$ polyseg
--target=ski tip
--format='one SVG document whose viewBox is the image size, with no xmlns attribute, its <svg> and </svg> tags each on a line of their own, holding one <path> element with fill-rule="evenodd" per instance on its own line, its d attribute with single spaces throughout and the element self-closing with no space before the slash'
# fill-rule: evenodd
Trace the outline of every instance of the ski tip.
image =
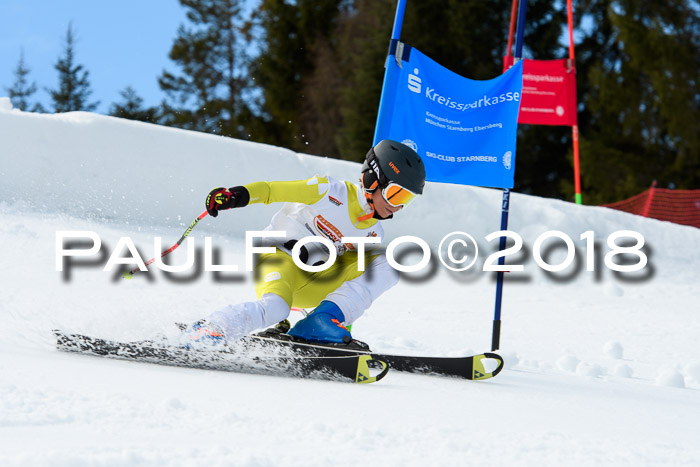
<svg viewBox="0 0 700 467">
<path fill-rule="evenodd" d="M 123 278 L 129 280 L 133 278 L 133 273 L 131 271 L 127 271 L 123 273 Z"/>
<path fill-rule="evenodd" d="M 504 366 L 504 359 L 498 354 L 488 352 L 483 354 L 473 357 L 472 372 L 470 379 L 475 380 L 482 380 L 494 377 L 500 373 Z M 498 362 L 497 366 L 493 371 L 487 372 L 484 365 L 484 360 L 495 360 Z"/>
<path fill-rule="evenodd" d="M 387 374 L 390 368 L 389 364 L 370 355 L 358 355 L 358 367 L 355 382 L 362 384 L 372 383 L 381 380 Z M 370 377 L 370 361 L 374 367 L 377 364 L 382 367 L 380 373 Z"/>
</svg>

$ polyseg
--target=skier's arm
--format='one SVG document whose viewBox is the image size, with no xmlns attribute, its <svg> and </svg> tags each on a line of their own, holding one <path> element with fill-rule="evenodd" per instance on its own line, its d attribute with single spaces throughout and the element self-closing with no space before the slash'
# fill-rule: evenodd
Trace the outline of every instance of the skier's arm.
<svg viewBox="0 0 700 467">
<path fill-rule="evenodd" d="M 329 188 L 328 179 L 320 177 L 314 177 L 308 180 L 290 181 L 256 182 L 242 186 L 238 186 L 230 188 L 216 188 L 209 193 L 206 200 L 206 207 L 209 214 L 213 217 L 218 216 L 218 211 L 243 207 L 249 204 L 269 204 L 277 202 L 293 202 L 307 204 L 314 204 L 323 198 Z"/>
<path fill-rule="evenodd" d="M 309 205 L 314 204 L 323 198 L 329 188 L 328 180 L 321 177 L 314 177 L 308 180 L 288 181 L 260 182 L 251 183 L 244 186 L 247 190 L 249 194 L 249 203 L 253 204 L 257 203 L 268 204 L 279 202 L 289 202 L 307 204 Z"/>
</svg>

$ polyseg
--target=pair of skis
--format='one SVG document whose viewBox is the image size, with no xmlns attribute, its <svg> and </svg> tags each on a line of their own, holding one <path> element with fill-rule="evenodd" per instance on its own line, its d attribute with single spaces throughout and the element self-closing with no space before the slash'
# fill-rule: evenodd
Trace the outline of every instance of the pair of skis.
<svg viewBox="0 0 700 467">
<path fill-rule="evenodd" d="M 198 350 L 152 341 L 120 342 L 67 333 L 58 330 L 54 331 L 58 350 L 126 360 L 133 360 L 165 365 L 266 374 L 273 374 L 312 378 L 350 380 L 359 383 L 370 383 L 378 381 L 385 377 L 390 368 L 399 371 L 461 377 L 470 380 L 482 380 L 496 376 L 504 366 L 502 358 L 493 352 L 473 356 L 453 358 L 389 355 L 372 353 L 367 346 L 339 345 L 334 346 L 320 345 L 296 340 L 284 332 L 278 332 L 273 329 L 254 336 L 249 336 L 233 346 L 228 346 L 221 350 Z M 191 223 L 178 241 L 159 256 L 164 257 L 179 247 L 192 230 L 208 214 L 205 210 Z M 487 372 L 484 363 L 490 360 L 496 361 L 496 368 Z M 139 268 L 124 273 L 124 278 L 131 279 Z M 144 264 L 150 265 L 155 258 Z"/>
<path fill-rule="evenodd" d="M 283 333 L 276 335 L 268 333 L 248 337 L 237 343 L 219 350 L 206 350 L 186 348 L 152 341 L 121 342 L 96 338 L 78 334 L 69 334 L 56 330 L 57 348 L 63 351 L 165 365 L 260 374 L 267 374 L 319 379 L 340 380 L 362 383 L 372 383 L 383 379 L 391 368 L 398 371 L 460 377 L 471 380 L 482 380 L 496 376 L 503 368 L 503 360 L 499 355 L 492 353 L 457 358 L 407 356 L 372 353 L 366 348 L 342 344 L 330 346 L 297 341 Z M 487 372 L 484 363 L 493 359 L 496 363 L 496 369 Z"/>
<path fill-rule="evenodd" d="M 202 350 L 164 344 L 152 341 L 121 342 L 96 338 L 78 334 L 69 334 L 54 330 L 58 349 L 64 351 L 124 360 L 130 360 L 164 365 L 259 374 L 285 375 L 305 378 L 349 380 L 359 383 L 370 383 L 382 379 L 390 369 L 385 362 L 377 361 L 369 354 L 328 357 L 297 354 L 293 351 L 272 351 L 263 347 L 254 348 L 250 345 L 230 347 L 220 350 Z M 379 369 L 370 371 L 370 367 Z"/>
</svg>

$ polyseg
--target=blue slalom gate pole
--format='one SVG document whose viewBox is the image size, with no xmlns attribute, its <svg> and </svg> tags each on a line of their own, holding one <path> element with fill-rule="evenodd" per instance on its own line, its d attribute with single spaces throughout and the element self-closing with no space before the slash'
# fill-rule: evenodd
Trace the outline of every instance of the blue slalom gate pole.
<svg viewBox="0 0 700 467">
<path fill-rule="evenodd" d="M 500 347 L 501 315 L 502 298 L 504 275 L 504 271 L 497 271 L 497 278 L 495 308 L 492 336 L 492 351 L 497 351 Z M 526 12 L 527 0 L 520 0 L 519 5 L 517 31 L 514 59 L 514 63 L 522 58 L 522 53 Z M 507 230 L 508 226 L 508 221 L 510 198 L 510 189 L 505 188 L 503 192 L 500 230 Z M 506 246 L 506 237 L 502 236 L 499 241 L 499 251 L 503 251 Z M 505 259 L 502 255 L 497 262 L 501 266 L 505 264 Z"/>
<path fill-rule="evenodd" d="M 390 47 L 385 66 L 385 73 L 382 88 L 378 114 L 376 122 L 373 145 L 378 144 L 379 135 L 384 133 L 382 131 L 383 126 L 391 121 L 391 108 L 393 107 L 394 89 L 392 89 L 397 66 L 392 60 L 396 50 L 396 45 L 400 39 L 406 3 L 407 0 L 398 0 L 391 38 Z"/>
<path fill-rule="evenodd" d="M 403 20 L 405 9 L 406 4 L 406 0 L 398 0 L 397 6 L 394 23 L 392 31 L 392 39 L 399 40 L 401 33 Z"/>
</svg>

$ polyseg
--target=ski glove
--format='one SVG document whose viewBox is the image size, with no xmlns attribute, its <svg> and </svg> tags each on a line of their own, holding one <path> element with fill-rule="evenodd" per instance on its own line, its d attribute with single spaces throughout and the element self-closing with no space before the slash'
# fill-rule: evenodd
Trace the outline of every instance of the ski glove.
<svg viewBox="0 0 700 467">
<path fill-rule="evenodd" d="M 227 189 L 219 187 L 211 190 L 206 199 L 206 208 L 209 215 L 213 217 L 217 217 L 220 210 L 227 210 L 227 209 L 244 207 L 249 203 L 250 197 L 248 190 L 242 186 L 238 186 Z"/>
</svg>

